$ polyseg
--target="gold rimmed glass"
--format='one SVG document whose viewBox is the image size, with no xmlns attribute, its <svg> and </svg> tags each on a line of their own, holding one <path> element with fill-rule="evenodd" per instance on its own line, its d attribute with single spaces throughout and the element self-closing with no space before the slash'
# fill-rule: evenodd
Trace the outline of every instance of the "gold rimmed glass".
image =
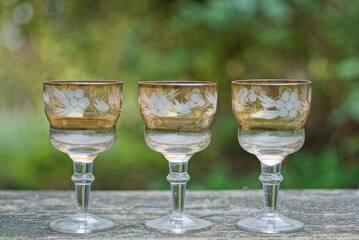
<svg viewBox="0 0 359 240">
<path fill-rule="evenodd" d="M 92 173 L 93 161 L 99 154 L 111 148 L 116 139 L 116 123 L 120 115 L 122 103 L 122 82 L 116 81 L 45 81 L 43 84 L 43 97 L 45 108 L 45 112 L 50 125 L 50 140 L 53 146 L 58 150 L 67 154 L 73 161 L 74 173 L 71 179 L 75 183 L 75 187 L 77 208 L 77 214 L 64 219 L 57 220 L 50 223 L 49 228 L 55 231 L 71 233 L 88 233 L 108 230 L 114 228 L 115 224 L 111 221 L 97 217 L 88 213 L 88 209 L 91 185 L 95 178 Z"/>
<path fill-rule="evenodd" d="M 311 82 L 306 80 L 274 79 L 259 79 L 255 80 L 238 80 L 232 82 L 232 106 L 234 115 L 239 125 L 238 134 L 238 139 L 240 144 L 244 150 L 255 155 L 260 160 L 262 172 L 259 178 L 263 185 L 264 195 L 264 213 L 257 217 L 240 220 L 236 225 L 241 229 L 257 232 L 270 233 L 290 232 L 299 230 L 303 228 L 304 224 L 296 220 L 291 219 L 277 212 L 277 203 L 279 186 L 283 178 L 281 174 L 281 163 L 287 155 L 297 151 L 303 146 L 305 135 L 304 130 L 304 126 L 309 116 L 311 103 Z"/>
<path fill-rule="evenodd" d="M 145 140 L 148 146 L 153 150 L 162 153 L 169 162 L 169 168 L 170 172 L 167 178 L 171 185 L 173 204 L 173 209 L 169 215 L 158 219 L 147 221 L 145 224 L 146 228 L 162 232 L 179 233 L 183 233 L 203 230 L 208 229 L 212 224 L 208 221 L 192 217 L 184 213 L 184 206 L 186 183 L 190 178 L 187 172 L 189 160 L 193 154 L 203 150 L 209 145 L 211 138 L 211 125 L 216 111 L 217 101 L 217 84 L 212 82 L 186 81 L 156 81 L 154 82 L 142 82 L 138 83 L 139 91 L 139 104 L 142 117 L 145 123 Z"/>
</svg>

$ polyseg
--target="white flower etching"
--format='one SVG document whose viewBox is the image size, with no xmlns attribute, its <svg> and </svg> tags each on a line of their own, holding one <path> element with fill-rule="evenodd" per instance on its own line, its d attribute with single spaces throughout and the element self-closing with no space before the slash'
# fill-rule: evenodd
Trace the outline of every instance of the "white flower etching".
<svg viewBox="0 0 359 240">
<path fill-rule="evenodd" d="M 276 108 L 276 110 L 273 110 L 261 111 L 256 114 L 256 117 L 269 119 L 273 119 L 279 116 L 279 117 L 286 118 L 286 117 L 293 118 L 297 117 L 298 113 L 302 106 L 302 102 L 298 99 L 298 93 L 294 91 L 293 92 L 285 91 L 284 91 L 278 99 L 279 100 L 273 100 L 273 99 L 266 96 L 260 96 L 258 97 L 261 102 L 261 105 L 265 108 Z"/>
<path fill-rule="evenodd" d="M 262 91 L 260 87 L 255 87 L 255 89 L 251 89 L 243 88 L 235 95 L 235 100 L 233 104 L 233 107 L 236 112 L 243 112 L 247 110 L 255 109 L 255 105 L 258 99 L 258 103 L 264 108 L 255 112 L 251 115 L 255 118 L 273 119 L 278 117 L 285 118 L 294 118 L 298 116 L 299 112 L 303 111 L 308 113 L 310 106 L 308 100 L 300 100 L 297 91 L 293 91 L 287 90 L 282 93 L 279 97 L 275 98 L 268 97 L 264 91 Z"/>
<path fill-rule="evenodd" d="M 255 114 L 255 118 L 256 117 L 260 118 L 273 119 L 279 116 L 280 117 L 284 118 L 288 117 L 291 118 L 295 118 L 298 114 L 298 112 L 301 107 L 301 102 L 298 98 L 298 93 L 294 91 L 290 93 L 289 91 L 284 91 L 280 97 L 279 96 L 278 100 L 274 100 L 271 98 L 263 95 L 258 97 L 262 106 L 265 108 L 276 108 L 276 110 L 271 110 L 261 111 Z"/>
<path fill-rule="evenodd" d="M 302 103 L 302 108 L 301 109 L 305 111 L 309 111 L 310 107 L 310 103 L 306 100 L 305 99 Z"/>
<path fill-rule="evenodd" d="M 150 97 L 145 94 L 147 93 L 141 92 L 139 100 L 146 104 L 142 111 L 144 115 L 148 115 L 154 117 L 162 116 L 166 116 L 170 114 L 170 112 L 180 115 L 187 115 L 194 114 L 194 109 L 203 110 L 207 116 L 211 116 L 215 114 L 217 106 L 217 93 L 213 93 L 213 94 L 208 91 L 204 92 L 205 98 L 199 89 L 194 89 L 188 93 L 184 97 L 186 101 L 181 101 L 175 98 L 177 97 L 179 90 L 172 90 L 167 93 L 163 92 L 152 92 Z"/>
<path fill-rule="evenodd" d="M 193 90 L 185 95 L 185 97 L 188 101 L 186 103 L 187 107 L 190 109 L 197 107 L 203 107 L 205 104 L 205 102 L 201 94 L 199 89 L 193 89 Z"/>
<path fill-rule="evenodd" d="M 217 92 L 216 92 L 213 94 L 212 94 L 208 91 L 206 91 L 205 96 L 206 94 L 206 98 L 208 101 L 212 106 L 212 107 L 208 109 L 205 113 L 207 116 L 211 116 L 215 114 L 217 106 Z"/>
<path fill-rule="evenodd" d="M 241 104 L 244 104 L 248 102 L 254 103 L 257 99 L 257 95 L 253 89 L 242 88 L 239 93 L 239 100 Z"/>
<path fill-rule="evenodd" d="M 174 108 L 174 106 L 163 93 L 158 94 L 154 93 L 151 94 L 150 99 L 144 92 L 141 96 L 142 100 L 146 103 L 147 107 L 147 108 L 144 112 L 145 114 L 158 115 L 166 116 L 169 112 L 169 110 Z"/>
<path fill-rule="evenodd" d="M 278 117 L 278 110 L 261 110 L 263 111 L 258 111 L 252 114 L 252 117 L 255 118 L 256 118 L 273 119 L 277 117 Z"/>
<path fill-rule="evenodd" d="M 50 97 L 47 91 L 46 90 L 43 94 L 43 99 L 44 103 L 49 104 L 51 103 Z"/>
<path fill-rule="evenodd" d="M 147 107 L 144 110 L 144 114 L 147 115 L 157 115 L 157 111 L 155 107 L 155 105 L 148 96 L 144 93 L 140 95 L 140 97 L 142 101 L 146 104 Z"/>
<path fill-rule="evenodd" d="M 121 99 L 119 89 L 113 88 L 113 91 L 112 89 L 111 93 L 108 98 L 108 104 L 113 107 L 119 106 L 121 101 Z"/>
<path fill-rule="evenodd" d="M 167 98 L 164 94 L 160 94 L 159 96 L 155 96 L 157 95 L 153 93 L 150 99 L 153 100 L 154 100 L 156 109 L 160 115 L 168 115 L 169 111 L 169 110 L 173 108 L 173 105 Z"/>
<path fill-rule="evenodd" d="M 233 105 L 235 112 L 239 112 L 237 113 L 241 112 L 244 112 L 245 110 L 241 103 L 236 101 L 235 102 L 234 100 Z"/>
<path fill-rule="evenodd" d="M 84 96 L 84 92 L 81 88 L 74 90 L 67 90 L 63 92 L 54 87 L 53 90 L 54 96 L 60 101 L 59 105 L 60 106 L 56 108 L 55 113 L 59 116 L 65 116 L 70 115 L 83 114 L 88 106 L 89 106 L 90 102 L 88 98 Z"/>
<path fill-rule="evenodd" d="M 244 112 L 245 110 L 244 106 L 249 104 L 253 104 L 262 96 L 260 95 L 265 95 L 265 93 L 260 86 L 257 86 L 252 89 L 242 88 L 237 94 L 235 98 L 239 100 L 234 101 L 233 107 L 236 112 Z"/>
<path fill-rule="evenodd" d="M 105 101 L 100 99 L 96 99 L 93 104 L 96 109 L 103 113 L 105 113 L 109 111 L 110 109 L 109 105 L 108 104 L 107 105 Z"/>
<path fill-rule="evenodd" d="M 276 101 L 272 99 L 271 98 L 264 95 L 260 96 L 257 98 L 260 100 L 260 104 L 264 107 L 266 108 L 270 108 L 275 107 L 276 103 Z"/>
<path fill-rule="evenodd" d="M 178 102 L 175 98 L 174 102 L 175 100 L 175 104 L 174 107 L 177 112 L 184 115 L 189 114 L 192 112 L 191 110 L 186 104 Z"/>
<path fill-rule="evenodd" d="M 184 125 L 192 124 L 206 128 L 210 126 L 216 111 L 217 105 L 217 92 L 205 89 L 195 88 L 176 88 L 152 89 L 148 92 L 140 88 L 139 98 L 139 102 L 141 113 L 144 118 L 146 125 L 152 128 L 169 125 L 174 126 L 183 120 Z"/>
</svg>

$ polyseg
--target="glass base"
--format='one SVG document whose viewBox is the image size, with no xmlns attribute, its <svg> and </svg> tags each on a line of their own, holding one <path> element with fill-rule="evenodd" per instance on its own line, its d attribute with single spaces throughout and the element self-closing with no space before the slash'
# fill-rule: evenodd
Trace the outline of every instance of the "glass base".
<svg viewBox="0 0 359 240">
<path fill-rule="evenodd" d="M 55 231 L 69 233 L 90 233 L 104 231 L 112 229 L 115 227 L 115 224 L 111 221 L 97 217 L 93 215 L 89 214 L 76 214 L 67 218 L 54 221 L 49 224 L 50 229 Z"/>
<path fill-rule="evenodd" d="M 191 232 L 195 232 L 208 229 L 213 225 L 208 221 L 194 218 L 185 214 L 176 213 L 172 213 L 164 217 L 157 219 L 148 221 L 145 223 L 145 227 L 150 230 L 158 231 L 168 233 L 176 233 L 178 234 Z"/>
<path fill-rule="evenodd" d="M 304 224 L 301 222 L 287 217 L 281 214 L 277 213 L 272 213 L 270 214 L 266 213 L 254 218 L 249 218 L 236 222 L 239 229 L 255 232 L 268 233 L 276 233 L 293 232 L 298 231 L 304 228 Z"/>
</svg>

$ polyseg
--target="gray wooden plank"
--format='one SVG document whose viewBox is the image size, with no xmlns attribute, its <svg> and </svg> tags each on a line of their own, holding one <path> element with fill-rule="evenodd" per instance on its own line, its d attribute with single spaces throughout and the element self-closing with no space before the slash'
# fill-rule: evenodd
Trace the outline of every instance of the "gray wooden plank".
<svg viewBox="0 0 359 240">
<path fill-rule="evenodd" d="M 170 191 L 94 191 L 91 196 L 90 212 L 97 215 L 114 221 L 117 225 L 116 229 L 106 232 L 91 234 L 66 234 L 54 232 L 48 229 L 48 223 L 53 220 L 65 217 L 74 213 L 75 208 L 73 192 L 64 191 L 0 191 L 0 239 L 307 239 L 359 239 L 359 190 L 280 190 L 280 211 L 289 216 L 302 221 L 306 224 L 304 231 L 294 233 L 270 235 L 266 234 L 258 234 L 239 230 L 235 224 L 238 220 L 255 215 L 261 211 L 262 205 L 262 190 L 239 190 L 237 191 L 188 191 L 186 198 L 186 213 L 211 221 L 214 225 L 210 230 L 196 233 L 182 235 L 166 234 L 149 231 L 144 228 L 144 221 L 162 216 L 168 213 L 171 207 Z"/>
</svg>

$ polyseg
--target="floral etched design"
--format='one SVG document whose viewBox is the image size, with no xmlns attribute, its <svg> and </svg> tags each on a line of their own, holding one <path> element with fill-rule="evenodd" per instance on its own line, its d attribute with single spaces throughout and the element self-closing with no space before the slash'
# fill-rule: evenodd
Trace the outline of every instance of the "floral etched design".
<svg viewBox="0 0 359 240">
<path fill-rule="evenodd" d="M 211 92 L 206 91 L 205 96 L 206 94 L 206 98 L 211 107 L 209 107 L 207 111 L 205 113 L 208 117 L 214 115 L 216 111 L 217 105 L 217 92 L 216 92 L 213 94 L 209 93 Z"/>
<path fill-rule="evenodd" d="M 152 93 L 150 97 L 148 97 L 145 93 L 141 96 L 147 107 L 146 111 L 145 109 L 145 114 L 152 115 L 167 115 L 169 111 L 169 110 L 173 108 L 173 104 L 169 101 L 167 96 L 161 93 L 160 94 Z"/>
<path fill-rule="evenodd" d="M 148 115 L 154 117 L 159 116 L 161 117 L 169 115 L 170 112 L 175 113 L 179 115 L 188 115 L 193 114 L 194 109 L 202 110 L 206 108 L 207 110 L 205 114 L 208 116 L 215 114 L 217 102 L 217 94 L 213 94 L 208 91 L 205 91 L 205 98 L 199 89 L 192 89 L 192 91 L 188 93 L 183 97 L 187 100 L 182 102 L 176 99 L 176 97 L 179 93 L 178 90 L 172 90 L 167 93 L 163 91 L 164 92 L 152 92 L 150 96 L 147 96 L 145 92 L 141 92 L 140 99 L 146 106 L 143 110 L 143 114 Z"/>
<path fill-rule="evenodd" d="M 111 107 L 115 108 L 120 105 L 121 105 L 121 98 L 118 96 L 120 96 L 120 92 L 118 88 L 112 88 L 111 94 L 108 97 L 108 102 Z"/>
<path fill-rule="evenodd" d="M 182 103 L 178 102 L 175 98 L 174 103 L 175 101 L 174 107 L 176 111 L 184 115 L 189 114 L 192 112 L 191 109 L 192 108 L 189 108 L 187 104 Z"/>
<path fill-rule="evenodd" d="M 55 102 L 56 108 L 54 112 L 57 116 L 64 117 L 64 116 L 75 117 L 82 114 L 90 107 L 91 103 L 89 97 L 85 96 L 84 90 L 80 88 L 72 89 L 68 89 L 68 88 L 60 90 L 55 87 L 52 87 L 52 93 L 56 100 Z M 114 106 L 119 103 L 119 98 L 114 95 L 109 95 L 107 104 L 104 97 L 96 98 L 92 103 L 93 107 L 97 110 L 102 114 L 107 112 L 112 108 L 109 106 Z M 44 92 L 44 101 L 47 105 L 51 103 L 49 95 L 47 92 Z"/>
<path fill-rule="evenodd" d="M 185 97 L 188 101 L 186 102 L 186 106 L 190 109 L 197 107 L 203 107 L 205 104 L 205 102 L 201 94 L 199 89 L 193 89 L 193 90 L 185 95 Z"/>
<path fill-rule="evenodd" d="M 105 113 L 109 111 L 110 109 L 109 105 L 103 100 L 101 99 L 96 99 L 93 104 L 97 110 L 98 110 L 103 113 Z"/>
<path fill-rule="evenodd" d="M 89 106 L 90 102 L 88 98 L 84 96 L 84 91 L 81 89 L 71 90 L 69 89 L 63 92 L 54 87 L 53 90 L 54 95 L 60 102 L 59 106 L 58 106 L 54 112 L 59 116 L 65 116 L 70 115 L 83 114 L 87 108 Z"/>
<path fill-rule="evenodd" d="M 51 102 L 50 96 L 49 95 L 47 91 L 44 91 L 43 96 L 43 100 L 45 104 L 50 104 Z"/>
<path fill-rule="evenodd" d="M 307 94 L 306 92 L 302 93 L 300 98 L 297 91 L 288 89 L 283 92 L 280 96 L 272 98 L 273 97 L 268 97 L 264 91 L 252 89 L 243 88 L 236 94 L 235 98 L 239 101 L 234 101 L 233 106 L 236 112 L 254 111 L 253 117 L 257 118 L 272 119 L 279 117 L 284 118 L 296 118 L 300 112 L 304 113 L 309 111 L 310 107 L 310 93 Z M 259 87 L 255 87 L 258 89 Z M 259 108 L 262 107 L 263 109 Z"/>
</svg>

